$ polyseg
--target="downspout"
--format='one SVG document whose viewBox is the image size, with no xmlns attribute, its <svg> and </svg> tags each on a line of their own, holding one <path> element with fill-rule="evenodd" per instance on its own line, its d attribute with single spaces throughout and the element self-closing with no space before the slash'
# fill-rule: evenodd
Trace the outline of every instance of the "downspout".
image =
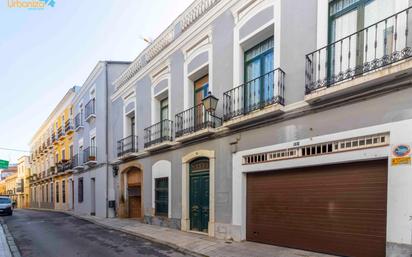
<svg viewBox="0 0 412 257">
<path fill-rule="evenodd" d="M 108 182 L 109 174 L 109 169 L 108 150 L 108 146 L 109 142 L 108 135 L 108 109 L 108 69 L 107 60 L 105 63 L 105 80 L 106 86 L 105 99 L 106 103 L 105 104 L 106 112 L 105 123 L 106 129 L 105 133 L 106 139 L 105 150 L 106 158 L 105 162 L 106 162 L 106 208 L 106 218 L 108 218 L 108 200 L 109 180 Z"/>
</svg>

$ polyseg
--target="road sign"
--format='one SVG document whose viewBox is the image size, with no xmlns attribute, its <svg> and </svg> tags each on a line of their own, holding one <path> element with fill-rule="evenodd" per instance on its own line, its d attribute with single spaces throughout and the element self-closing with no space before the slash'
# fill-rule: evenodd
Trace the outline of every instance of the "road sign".
<svg viewBox="0 0 412 257">
<path fill-rule="evenodd" d="M 9 167 L 9 161 L 1 160 L 0 161 L 0 169 L 8 169 Z"/>
</svg>

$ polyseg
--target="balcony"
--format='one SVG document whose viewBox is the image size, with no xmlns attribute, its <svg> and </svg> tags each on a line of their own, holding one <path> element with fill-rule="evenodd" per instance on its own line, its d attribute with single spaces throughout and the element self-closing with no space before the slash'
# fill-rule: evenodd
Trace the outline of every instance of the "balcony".
<svg viewBox="0 0 412 257">
<path fill-rule="evenodd" d="M 137 153 L 138 149 L 137 145 L 138 143 L 138 137 L 133 135 L 132 135 L 118 141 L 117 144 L 117 156 L 121 159 L 123 159 L 130 158 L 133 153 Z"/>
<path fill-rule="evenodd" d="M 187 141 L 207 136 L 216 132 L 216 128 L 222 125 L 222 119 L 216 116 L 212 113 L 208 111 L 204 108 L 203 104 L 198 104 L 200 105 L 195 106 L 180 113 L 176 114 L 175 118 L 176 126 L 176 141 L 181 142 Z"/>
<path fill-rule="evenodd" d="M 58 138 L 57 133 L 52 133 L 51 139 L 53 144 L 53 145 L 57 145 L 58 143 Z"/>
<path fill-rule="evenodd" d="M 335 98 L 340 99 L 346 96 L 352 96 L 356 94 L 362 94 L 371 89 L 376 91 L 395 86 L 401 82 L 401 77 L 412 74 L 412 63 L 408 60 L 412 55 L 411 43 L 412 44 L 409 28 L 412 27 L 412 20 L 409 13 L 411 8 L 408 8 L 354 33 L 336 41 L 326 46 L 306 55 L 306 83 L 305 81 L 306 93 L 305 100 L 309 103 L 313 103 Z"/>
<path fill-rule="evenodd" d="M 58 138 L 59 140 L 63 140 L 64 139 L 66 135 L 65 130 L 63 126 L 62 124 L 62 126 L 58 128 L 58 132 L 57 135 L 58 133 Z"/>
<path fill-rule="evenodd" d="M 57 163 L 57 172 L 60 173 L 72 170 L 73 168 L 72 161 L 70 160 L 62 160 L 61 162 Z"/>
<path fill-rule="evenodd" d="M 149 127 L 144 130 L 145 136 L 145 140 L 144 144 L 145 150 L 149 151 L 153 151 L 158 150 L 172 146 L 174 144 L 173 139 L 173 121 L 169 120 L 164 120 L 160 122 L 153 125 Z"/>
<path fill-rule="evenodd" d="M 55 175 L 56 167 L 54 166 L 52 166 L 48 168 L 47 171 L 47 176 L 52 176 L 54 173 Z"/>
<path fill-rule="evenodd" d="M 78 130 L 79 132 L 79 130 L 84 128 L 83 121 L 82 113 L 78 113 L 75 117 L 74 124 L 76 133 Z"/>
<path fill-rule="evenodd" d="M 91 166 L 97 164 L 97 148 L 93 146 L 92 146 L 85 149 L 84 148 L 83 155 L 83 160 L 84 164 Z"/>
<path fill-rule="evenodd" d="M 93 97 L 85 106 L 85 117 L 86 122 L 90 122 L 92 119 L 96 118 L 95 105 L 95 100 Z"/>
<path fill-rule="evenodd" d="M 74 134 L 74 126 L 73 121 L 72 119 L 68 119 L 65 123 L 65 133 L 68 135 L 72 134 L 73 132 Z"/>
<path fill-rule="evenodd" d="M 224 93 L 223 97 L 224 119 L 224 126 L 233 127 L 243 125 L 265 119 L 283 113 L 285 80 L 285 73 L 282 69 L 278 68 L 228 91 Z"/>
<path fill-rule="evenodd" d="M 73 168 L 76 170 L 80 170 L 84 169 L 84 167 L 83 154 L 77 154 L 73 156 Z"/>
</svg>

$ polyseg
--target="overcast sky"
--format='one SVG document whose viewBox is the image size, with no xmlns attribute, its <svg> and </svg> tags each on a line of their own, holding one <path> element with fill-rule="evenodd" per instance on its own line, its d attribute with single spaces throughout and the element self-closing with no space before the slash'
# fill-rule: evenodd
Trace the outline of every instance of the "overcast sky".
<svg viewBox="0 0 412 257">
<path fill-rule="evenodd" d="M 132 61 L 146 45 L 141 36 L 154 38 L 164 30 L 193 0 L 89 0 L 85 1 L 75 0 L 55 0 L 55 7 L 50 7 L 42 10 L 13 9 L 8 7 L 7 0 L 2 0 L 0 4 L 0 137 L 0 148 L 9 148 L 29 150 L 28 143 L 36 130 L 48 116 L 54 107 L 71 86 L 82 84 L 99 60 L 119 60 Z M 14 162 L 24 153 L 0 150 L 0 158 Z"/>
</svg>

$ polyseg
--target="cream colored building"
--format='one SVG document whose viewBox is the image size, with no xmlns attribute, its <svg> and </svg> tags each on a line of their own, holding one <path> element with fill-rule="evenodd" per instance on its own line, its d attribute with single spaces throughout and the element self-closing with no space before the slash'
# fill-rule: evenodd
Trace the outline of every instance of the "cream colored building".
<svg viewBox="0 0 412 257">
<path fill-rule="evenodd" d="M 30 195 L 30 187 L 29 183 L 30 171 L 30 157 L 28 156 L 23 156 L 18 159 L 17 170 L 18 168 L 17 175 L 16 185 L 17 203 L 17 207 L 20 208 L 27 208 L 29 207 Z"/>
</svg>

